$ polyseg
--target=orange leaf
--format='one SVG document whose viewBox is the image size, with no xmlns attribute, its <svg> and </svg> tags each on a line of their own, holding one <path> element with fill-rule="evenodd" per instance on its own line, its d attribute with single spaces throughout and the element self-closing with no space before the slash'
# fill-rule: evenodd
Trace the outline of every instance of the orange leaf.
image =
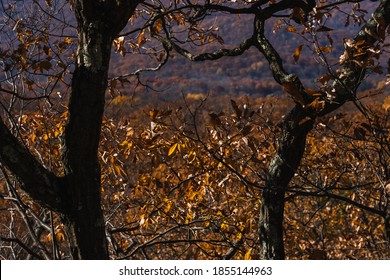
<svg viewBox="0 0 390 280">
<path fill-rule="evenodd" d="M 160 18 L 156 20 L 154 27 L 154 32 L 157 34 L 159 34 L 162 28 L 163 23 L 161 19 L 162 18 Z"/>
<path fill-rule="evenodd" d="M 305 92 L 313 96 L 314 97 L 320 97 L 324 95 L 321 92 L 311 88 L 307 88 L 306 90 L 305 88 Z"/>
<path fill-rule="evenodd" d="M 321 98 L 316 98 L 314 101 L 307 105 L 307 108 L 311 108 L 315 110 L 318 113 L 322 111 L 324 109 L 325 105 L 325 101 L 320 99 Z"/>
<path fill-rule="evenodd" d="M 383 105 L 382 106 L 385 111 L 389 110 L 390 108 L 390 96 L 388 96 L 384 101 Z"/>
<path fill-rule="evenodd" d="M 113 167 L 114 167 L 114 172 L 115 170 L 116 175 L 120 175 L 121 174 L 121 170 L 119 166 L 115 164 Z"/>
<path fill-rule="evenodd" d="M 147 42 L 146 41 L 145 34 L 145 30 L 143 30 L 139 33 L 138 38 L 137 44 L 139 48 L 143 43 Z"/>
<path fill-rule="evenodd" d="M 317 81 L 324 85 L 331 79 L 331 76 L 327 73 L 325 73 L 325 74 L 321 76 L 321 77 L 317 79 Z"/>
<path fill-rule="evenodd" d="M 329 46 L 324 46 L 326 47 L 320 47 L 318 50 L 318 52 L 330 53 L 332 50 L 333 49 Z"/>
<path fill-rule="evenodd" d="M 244 260 L 251 260 L 251 254 L 252 248 L 251 248 L 245 253 Z"/>
<path fill-rule="evenodd" d="M 295 28 L 291 26 L 290 26 L 286 28 L 287 31 L 292 33 L 296 33 L 297 32 L 296 28 Z"/>
<path fill-rule="evenodd" d="M 300 45 L 300 46 L 296 48 L 293 55 L 294 61 L 295 63 L 299 60 L 300 54 L 304 46 L 305 45 Z"/>
<path fill-rule="evenodd" d="M 63 229 L 61 229 L 54 235 L 56 236 L 56 240 L 59 242 L 61 242 L 65 240 L 66 239 L 65 237 L 65 233 Z"/>
<path fill-rule="evenodd" d="M 175 144 L 171 146 L 168 152 L 168 156 L 170 156 L 175 152 L 178 147 L 178 145 L 176 142 Z"/>
</svg>

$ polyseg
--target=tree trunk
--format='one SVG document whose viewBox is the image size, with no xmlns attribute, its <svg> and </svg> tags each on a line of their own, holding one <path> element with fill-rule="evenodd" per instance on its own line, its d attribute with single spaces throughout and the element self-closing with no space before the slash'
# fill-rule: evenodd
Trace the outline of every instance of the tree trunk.
<svg viewBox="0 0 390 280">
<path fill-rule="evenodd" d="M 386 236 L 389 246 L 390 244 L 390 181 L 385 187 L 385 202 L 384 217 L 384 221 Z"/>
<path fill-rule="evenodd" d="M 67 190 L 67 203 L 68 211 L 64 217 L 73 258 L 78 259 L 107 259 L 108 255 L 103 214 L 101 208 L 100 198 L 101 184 L 100 179 L 101 173 L 98 158 L 98 148 L 103 114 L 112 39 L 101 22 L 79 23 L 78 31 L 79 39 L 76 68 L 73 75 L 72 90 L 69 106 L 69 117 L 65 132 L 65 142 L 63 160 L 66 174 Z"/>
<path fill-rule="evenodd" d="M 303 156 L 307 134 L 312 128 L 313 120 L 305 117 L 305 112 L 300 105 L 297 105 L 290 113 L 281 125 L 282 131 L 278 149 L 270 164 L 264 190 L 263 190 L 259 224 L 260 246 L 260 259 L 279 260 L 285 258 L 284 250 L 283 229 L 285 194 L 289 183 L 297 169 Z"/>
<path fill-rule="evenodd" d="M 123 0 L 113 1 L 74 0 L 73 7 L 78 23 L 78 44 L 76 68 L 73 74 L 72 87 L 72 92 L 69 105 L 69 117 L 65 132 L 63 160 L 67 187 L 65 197 L 66 212 L 63 216 L 63 220 L 66 227 L 72 255 L 74 259 L 108 259 L 109 256 L 105 232 L 105 225 L 103 213 L 101 206 L 101 172 L 98 157 L 98 151 L 105 99 L 112 41 L 126 25 L 129 19 L 134 12 L 136 7 L 141 1 L 127 1 Z"/>
</svg>

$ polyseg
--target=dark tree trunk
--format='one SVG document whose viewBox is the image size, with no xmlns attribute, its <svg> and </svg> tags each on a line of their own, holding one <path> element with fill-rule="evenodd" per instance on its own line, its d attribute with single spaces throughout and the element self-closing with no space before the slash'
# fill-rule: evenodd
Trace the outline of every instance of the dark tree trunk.
<svg viewBox="0 0 390 280">
<path fill-rule="evenodd" d="M 63 159 L 67 188 L 65 196 L 67 210 L 63 216 L 63 220 L 66 227 L 73 259 L 105 259 L 109 257 L 105 232 L 105 225 L 103 213 L 101 207 L 101 172 L 98 157 L 98 151 L 105 99 L 112 41 L 123 28 L 134 11 L 136 6 L 140 1 L 74 1 L 74 8 L 78 22 L 78 46 L 76 68 L 73 75 L 72 86 L 72 93 L 69 105 L 69 117 L 65 132 L 65 141 Z"/>
<path fill-rule="evenodd" d="M 68 201 L 69 211 L 64 219 L 70 243 L 73 259 L 108 259 L 108 253 L 105 235 L 105 225 L 100 204 L 101 176 L 97 152 L 99 143 L 101 126 L 104 108 L 104 102 L 108 71 L 111 46 L 111 39 L 109 34 L 104 34 L 99 25 L 100 24 L 79 26 L 79 38 L 78 61 L 73 75 L 72 94 L 69 105 L 69 118 L 65 133 L 65 143 L 64 160 L 68 189 Z"/>
<path fill-rule="evenodd" d="M 313 124 L 313 120 L 309 118 L 305 119 L 305 113 L 301 106 L 297 105 L 283 122 L 281 126 L 282 131 L 278 149 L 270 164 L 264 190 L 263 190 L 259 224 L 260 246 L 260 259 L 284 259 L 283 224 L 284 216 L 285 194 L 289 183 L 296 171 L 302 158 L 305 148 L 306 136 L 311 129 Z"/>
<path fill-rule="evenodd" d="M 384 217 L 384 221 L 386 236 L 388 242 L 390 245 L 390 183 L 388 183 L 385 187 L 385 202 Z"/>
</svg>

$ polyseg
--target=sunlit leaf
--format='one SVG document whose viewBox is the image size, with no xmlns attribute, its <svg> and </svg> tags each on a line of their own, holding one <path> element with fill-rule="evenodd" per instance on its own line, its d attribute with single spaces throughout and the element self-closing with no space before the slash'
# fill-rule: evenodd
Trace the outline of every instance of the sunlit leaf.
<svg viewBox="0 0 390 280">
<path fill-rule="evenodd" d="M 145 34 L 145 30 L 143 30 L 139 33 L 137 41 L 137 46 L 139 47 L 145 43 L 146 41 Z"/>
<path fill-rule="evenodd" d="M 286 28 L 287 31 L 292 33 L 296 33 L 297 31 L 297 29 L 291 26 L 290 26 Z"/>
<path fill-rule="evenodd" d="M 174 143 L 176 144 L 173 144 L 170 148 L 168 152 L 168 156 L 174 155 L 173 154 L 176 150 L 178 147 L 178 143 Z"/>
<path fill-rule="evenodd" d="M 318 50 L 319 54 L 321 52 L 325 53 L 329 53 L 332 52 L 332 47 L 328 46 L 323 46 L 325 47 L 320 47 Z"/>
<path fill-rule="evenodd" d="M 307 105 L 307 108 L 309 108 L 313 109 L 318 113 L 322 111 L 324 109 L 325 105 L 325 100 L 324 100 L 320 98 L 316 98 L 314 101 Z"/>
<path fill-rule="evenodd" d="M 244 256 L 244 260 L 251 260 L 252 259 L 251 256 L 252 248 L 251 248 L 248 250 L 247 251 Z"/>
<path fill-rule="evenodd" d="M 221 224 L 220 229 L 220 230 L 224 232 L 225 231 L 229 228 L 227 227 L 229 227 L 227 222 L 226 221 L 225 219 Z"/>
<path fill-rule="evenodd" d="M 63 229 L 61 229 L 57 231 L 55 235 L 56 236 L 56 240 L 59 242 L 62 242 L 66 240 L 66 238 L 65 233 Z"/>
<path fill-rule="evenodd" d="M 121 173 L 121 169 L 119 165 L 116 164 L 115 163 L 113 167 L 116 174 L 116 175 L 120 175 Z"/>
<path fill-rule="evenodd" d="M 386 111 L 390 109 L 390 96 L 386 97 L 383 104 L 382 105 L 383 109 Z"/>
<path fill-rule="evenodd" d="M 161 18 L 158 18 L 155 23 L 154 28 L 153 32 L 154 31 L 157 34 L 159 34 L 162 28 L 163 24 L 163 22 Z"/>
</svg>

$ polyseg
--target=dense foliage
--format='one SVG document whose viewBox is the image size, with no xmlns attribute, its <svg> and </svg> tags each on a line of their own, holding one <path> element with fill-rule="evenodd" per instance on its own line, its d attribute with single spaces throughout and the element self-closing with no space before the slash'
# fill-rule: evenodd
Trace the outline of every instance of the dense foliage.
<svg viewBox="0 0 390 280">
<path fill-rule="evenodd" d="M 159 108 L 148 106 L 138 108 L 133 114 L 104 119 L 100 157 L 102 165 L 102 191 L 105 219 L 112 258 L 149 259 L 250 259 L 257 257 L 257 215 L 268 164 L 275 148 L 278 129 L 275 125 L 285 112 L 290 101 L 286 98 L 241 98 L 235 102 L 226 97 L 218 97 L 218 103 L 210 97 L 206 100 L 181 100 L 179 104 L 162 103 Z M 301 167 L 292 182 L 288 198 L 284 228 L 286 235 L 286 258 L 291 259 L 387 259 L 389 250 L 383 220 L 379 212 L 382 206 L 389 158 L 389 111 L 377 101 L 383 99 L 383 94 L 370 100 L 367 106 L 372 107 L 376 122 L 374 132 L 353 107 L 347 112 L 339 112 L 321 121 L 310 136 L 305 157 Z M 4 259 L 25 258 L 28 254 L 16 240 L 23 243 L 39 256 L 53 257 L 53 247 L 57 257 L 67 259 L 69 255 L 64 230 L 57 215 L 36 205 L 27 196 L 14 192 L 15 183 L 3 168 L 2 203 L 2 238 L 16 239 L 11 242 L 3 240 L 2 255 Z M 45 164 L 62 173 L 61 167 L 53 165 L 60 157 L 60 143 L 57 136 L 62 134 L 66 113 L 33 112 L 20 117 L 20 131 L 25 135 L 26 143 Z M 109 112 L 124 104 L 110 105 Z M 216 103 L 228 105 L 222 108 Z"/>
</svg>

